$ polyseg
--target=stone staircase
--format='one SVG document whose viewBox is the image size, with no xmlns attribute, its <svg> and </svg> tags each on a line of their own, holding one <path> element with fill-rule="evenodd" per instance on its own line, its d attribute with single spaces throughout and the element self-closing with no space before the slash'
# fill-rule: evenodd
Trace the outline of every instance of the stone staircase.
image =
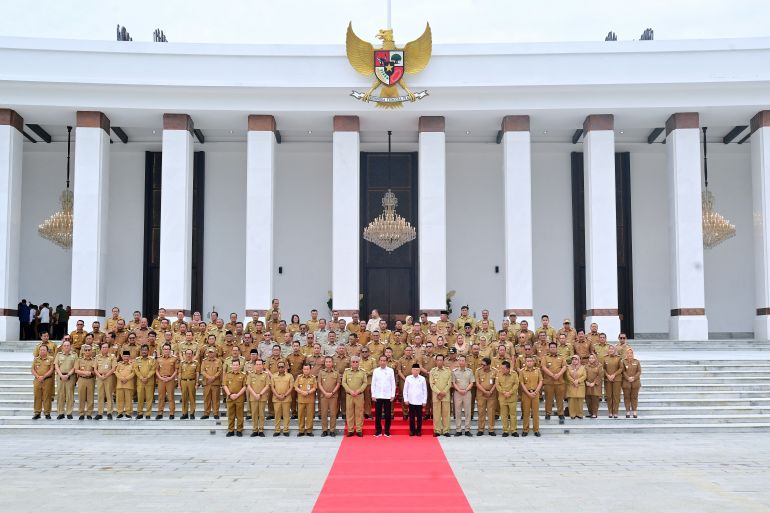
<svg viewBox="0 0 770 513">
<path fill-rule="evenodd" d="M 590 432 L 689 432 L 770 432 L 770 342 L 745 340 L 714 340 L 699 342 L 682 342 L 659 340 L 639 340 L 630 342 L 642 364 L 643 370 L 638 419 L 607 419 L 605 403 L 601 403 L 599 419 L 567 420 L 563 426 L 554 415 L 548 422 L 541 416 L 541 431 L 544 435 Z M 177 394 L 177 418 L 159 420 L 77 420 L 77 398 L 74 420 L 32 420 L 32 385 L 29 371 L 33 342 L 0 342 L 0 432 L 16 432 L 22 430 L 42 430 L 55 432 L 76 429 L 116 434 L 131 432 L 150 432 L 162 435 L 222 433 L 227 428 L 225 416 L 220 420 L 180 420 L 179 396 Z M 266 421 L 266 430 L 270 436 L 274 422 Z M 337 431 L 344 430 L 344 421 L 337 420 Z M 198 416 L 202 413 L 202 398 L 199 393 Z M 245 427 L 248 434 L 251 424 L 248 420 Z M 292 429 L 296 430 L 296 421 L 292 421 Z M 621 402 L 621 418 L 625 411 Z M 316 420 L 316 431 L 321 431 Z"/>
</svg>

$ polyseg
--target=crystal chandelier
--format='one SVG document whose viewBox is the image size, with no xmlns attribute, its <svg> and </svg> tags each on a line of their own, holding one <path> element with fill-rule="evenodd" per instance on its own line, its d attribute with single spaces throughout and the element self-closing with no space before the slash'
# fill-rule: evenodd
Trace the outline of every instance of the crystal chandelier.
<svg viewBox="0 0 770 513">
<path fill-rule="evenodd" d="M 72 244 L 73 222 L 73 207 L 74 203 L 73 194 L 69 187 L 70 185 L 70 155 L 71 133 L 72 127 L 68 126 L 67 164 L 66 175 L 66 188 L 60 195 L 61 210 L 56 212 L 39 225 L 38 230 L 39 235 L 48 240 L 65 249 L 71 248 Z"/>
<path fill-rule="evenodd" d="M 707 150 L 706 136 L 707 128 L 703 126 L 704 179 L 705 186 L 702 195 L 702 218 L 703 244 L 704 248 L 710 249 L 730 238 L 734 237 L 736 233 L 736 227 L 720 214 L 714 210 L 715 197 L 708 189 Z"/>
<path fill-rule="evenodd" d="M 416 230 L 408 221 L 396 213 L 398 201 L 392 190 L 388 189 L 382 200 L 383 212 L 373 220 L 365 228 L 363 234 L 364 239 L 380 247 L 386 251 L 391 252 L 408 242 L 414 240 L 416 236 Z M 391 138 L 392 132 L 388 130 L 388 168 L 390 172 L 391 156 Z"/>
</svg>

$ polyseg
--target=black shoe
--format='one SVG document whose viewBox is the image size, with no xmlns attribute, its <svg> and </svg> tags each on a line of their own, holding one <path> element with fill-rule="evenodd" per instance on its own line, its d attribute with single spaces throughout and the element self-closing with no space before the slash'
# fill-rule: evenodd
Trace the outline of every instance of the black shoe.
<svg viewBox="0 0 770 513">
<path fill-rule="evenodd" d="M 565 419 L 564 415 L 560 415 L 559 418 L 559 424 L 564 424 Z"/>
<path fill-rule="evenodd" d="M 347 437 L 353 437 L 354 435 L 354 433 L 352 432 L 348 432 L 346 436 Z"/>
<path fill-rule="evenodd" d="M 305 435 L 305 433 L 303 432 L 299 432 L 297 435 L 297 437 L 304 437 Z"/>
<path fill-rule="evenodd" d="M 467 431 L 463 434 L 467 437 L 471 437 L 472 435 L 470 431 Z"/>
<path fill-rule="evenodd" d="M 411 432 L 409 434 L 410 438 L 411 437 L 415 436 L 415 433 Z M 458 436 L 457 434 L 456 436 Z"/>
<path fill-rule="evenodd" d="M 50 420 L 51 419 L 51 415 L 50 414 L 46 414 L 45 416 L 45 420 L 46 419 Z"/>
<path fill-rule="evenodd" d="M 448 433 L 444 433 L 443 436 L 445 437 L 449 437 L 452 436 Z"/>
<path fill-rule="evenodd" d="M 95 416 L 95 420 L 101 420 L 103 418 L 101 414 Z"/>
<path fill-rule="evenodd" d="M 78 418 L 78 420 L 84 420 L 85 418 L 85 416 L 84 415 L 80 415 Z"/>
<path fill-rule="evenodd" d="M 169 418 L 169 419 L 173 420 L 175 417 L 174 415 L 170 415 Z"/>
<path fill-rule="evenodd" d="M 256 432 L 251 432 L 253 433 L 249 436 L 252 437 L 256 437 L 260 434 Z"/>
<path fill-rule="evenodd" d="M 187 420 L 189 418 L 188 414 L 183 414 L 180 418 L 180 420 Z M 173 419 L 173 415 L 171 418 Z"/>
<path fill-rule="evenodd" d="M 326 437 L 328 436 L 328 432 L 327 431 L 323 431 L 321 435 L 321 437 Z"/>
<path fill-rule="evenodd" d="M 564 411 L 564 415 L 568 416 L 570 415 L 569 411 L 569 407 L 565 407 Z"/>
<path fill-rule="evenodd" d="M 274 419 L 274 415 L 268 415 L 266 418 L 266 420 L 272 420 Z M 220 417 L 216 416 L 215 415 L 215 419 L 217 419 Z"/>
<path fill-rule="evenodd" d="M 433 435 L 433 437 L 438 437 L 440 436 L 439 433 L 434 432 Z"/>
<path fill-rule="evenodd" d="M 107 414 L 107 418 L 108 420 L 112 420 L 113 419 L 112 414 Z"/>
<path fill-rule="evenodd" d="M 478 431 L 476 434 L 476 436 L 483 436 L 484 432 L 483 434 L 483 431 Z"/>
<path fill-rule="evenodd" d="M 65 418 L 65 415 L 63 414 L 56 416 L 57 421 L 58 420 L 60 420 Z M 627 417 L 628 419 L 628 414 Z"/>
<path fill-rule="evenodd" d="M 92 420 L 94 418 L 91 416 L 86 416 L 87 421 L 88 420 Z"/>
<path fill-rule="evenodd" d="M 496 432 L 495 431 L 491 431 L 487 434 L 489 434 L 489 436 L 496 436 Z"/>
<path fill-rule="evenodd" d="M 528 432 L 522 432 L 522 436 L 521 434 L 522 437 L 526 437 L 528 436 Z"/>
<path fill-rule="evenodd" d="M 239 431 L 240 432 L 236 432 L 236 436 L 238 437 L 242 437 L 243 435 L 243 433 Z"/>
<path fill-rule="evenodd" d="M 201 417 L 201 420 L 205 420 L 209 419 L 209 415 L 205 415 Z"/>
<path fill-rule="evenodd" d="M 258 434 L 259 437 L 265 437 L 265 436 L 264 432 L 261 432 L 261 430 Z"/>
<path fill-rule="evenodd" d="M 458 431 L 459 432 L 457 432 L 453 435 L 456 437 L 462 436 L 462 433 Z"/>
<path fill-rule="evenodd" d="M 228 433 L 227 431 L 226 437 L 232 437 L 234 436 L 234 432 L 230 431 Z"/>
<path fill-rule="evenodd" d="M 73 416 L 70 414 L 69 413 L 66 417 L 66 418 L 71 420 L 72 418 L 73 420 Z"/>
<path fill-rule="evenodd" d="M 503 432 L 502 435 L 502 437 L 508 437 L 509 435 L 509 433 L 505 432 Z"/>
<path fill-rule="evenodd" d="M 314 437 L 314 433 L 312 432 L 308 432 L 310 433 L 306 433 L 306 436 L 310 437 Z"/>
<path fill-rule="evenodd" d="M 155 417 L 156 420 L 160 420 L 163 419 L 163 415 L 161 414 L 160 414 Z"/>
<path fill-rule="evenodd" d="M 545 416 L 545 420 L 550 420 L 551 416 L 550 414 L 546 414 Z"/>
<path fill-rule="evenodd" d="M 220 418 L 219 416 L 215 415 L 214 418 L 215 420 L 219 420 Z"/>
<path fill-rule="evenodd" d="M 281 433 L 279 432 L 274 432 L 273 437 L 277 437 L 281 435 Z"/>
<path fill-rule="evenodd" d="M 329 436 L 334 437 L 336 437 L 336 430 L 333 430 L 329 432 Z"/>
<path fill-rule="evenodd" d="M 363 437 L 363 433 L 361 432 L 359 432 L 355 434 L 357 435 L 355 436 L 359 437 Z"/>
<path fill-rule="evenodd" d="M 195 420 L 195 415 L 193 414 L 191 414 L 189 418 L 191 419 L 189 420 Z"/>
<path fill-rule="evenodd" d="M 519 436 L 518 432 L 514 432 L 510 435 L 513 437 L 519 437 Z"/>
<path fill-rule="evenodd" d="M 34 416 L 33 414 L 32 420 L 37 420 L 41 418 L 41 415 L 39 414 L 35 414 Z"/>
<path fill-rule="evenodd" d="M 539 431 L 535 431 L 534 434 L 535 437 L 540 437 L 541 435 Z"/>
<path fill-rule="evenodd" d="M 288 437 L 290 436 L 289 432 L 284 432 L 283 435 L 284 437 Z"/>
<path fill-rule="evenodd" d="M 291 420 L 296 420 L 298 419 L 298 415 L 294 414 L 290 416 Z"/>
<path fill-rule="evenodd" d="M 120 419 L 124 417 L 124 414 L 120 413 L 122 414 L 118 414 L 117 418 Z"/>
</svg>

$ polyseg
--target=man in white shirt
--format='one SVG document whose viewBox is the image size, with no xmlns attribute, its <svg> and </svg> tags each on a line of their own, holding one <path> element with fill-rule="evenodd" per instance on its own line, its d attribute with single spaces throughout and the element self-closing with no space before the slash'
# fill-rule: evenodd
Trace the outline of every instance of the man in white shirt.
<svg viewBox="0 0 770 513">
<path fill-rule="evenodd" d="M 382 427 L 382 419 L 384 414 L 385 422 L 385 428 L 384 433 L 386 437 L 390 437 L 391 415 L 391 404 L 394 399 L 396 390 L 395 377 L 393 369 L 387 366 L 387 357 L 383 355 L 379 359 L 379 367 L 373 370 L 371 389 L 372 396 L 375 400 L 375 426 L 376 430 L 375 437 L 381 436 L 383 432 Z"/>
<path fill-rule="evenodd" d="M 411 371 L 411 375 L 407 376 L 404 383 L 403 398 L 404 405 L 408 407 L 409 422 L 410 430 L 410 436 L 421 436 L 422 428 L 422 413 L 423 407 L 427 402 L 427 386 L 425 378 L 420 374 L 421 368 L 419 363 L 413 363 Z"/>
</svg>

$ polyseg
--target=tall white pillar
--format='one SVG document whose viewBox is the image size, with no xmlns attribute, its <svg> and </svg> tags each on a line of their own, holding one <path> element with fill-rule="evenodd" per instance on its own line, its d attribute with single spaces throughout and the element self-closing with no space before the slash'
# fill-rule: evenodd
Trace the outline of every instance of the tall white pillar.
<svg viewBox="0 0 770 513">
<path fill-rule="evenodd" d="M 755 300 L 756 314 L 754 325 L 755 338 L 761 340 L 770 339 L 770 184 L 770 109 L 758 113 L 752 118 L 750 126 L 751 132 L 750 140 L 754 231 Z"/>
<path fill-rule="evenodd" d="M 245 308 L 247 317 L 251 317 L 255 312 L 260 316 L 264 316 L 273 298 L 275 201 L 276 137 L 276 123 L 273 115 L 249 115 L 248 120 L 246 186 L 246 226 L 245 241 L 246 251 L 245 288 Z"/>
<path fill-rule="evenodd" d="M 0 109 L 0 218 L 4 219 L 0 224 L 0 341 L 19 339 L 19 327 L 17 306 L 19 299 L 19 270 L 22 166 L 23 144 L 22 140 L 23 120 L 15 111 L 8 109 Z"/>
<path fill-rule="evenodd" d="M 190 316 L 191 296 L 193 167 L 193 121 L 188 114 L 164 114 L 163 121 L 161 187 L 161 225 L 159 275 L 159 306 L 170 312 L 184 311 L 186 316 Z"/>
<path fill-rule="evenodd" d="M 502 129 L 504 208 L 505 293 L 504 318 L 516 313 L 518 320 L 527 320 L 530 326 L 534 326 L 533 309 L 532 219 L 530 121 L 529 116 L 506 116 L 502 123 Z"/>
<path fill-rule="evenodd" d="M 585 323 L 586 331 L 590 324 L 596 322 L 599 326 L 600 331 L 605 332 L 610 340 L 614 340 L 620 330 L 620 322 L 618 308 L 616 223 L 614 123 L 614 115 L 589 115 L 584 122 L 584 165 L 585 217 L 586 303 L 586 316 Z"/>
<path fill-rule="evenodd" d="M 700 143 L 699 113 L 677 113 L 670 116 L 666 123 L 667 170 L 669 190 L 669 208 L 671 307 L 669 322 L 669 337 L 675 340 L 708 340 L 708 323 L 705 314 L 704 270 L 702 222 Z"/>
<path fill-rule="evenodd" d="M 75 131 L 74 193 L 71 292 L 71 307 L 70 328 L 74 329 L 77 319 L 84 320 L 86 329 L 90 330 L 92 322 L 97 320 L 104 323 L 105 311 L 105 301 L 108 219 L 110 120 L 101 112 L 80 110 L 77 114 L 77 125 Z"/>
<path fill-rule="evenodd" d="M 360 125 L 358 116 L 333 116 L 333 162 L 332 183 L 333 191 L 332 214 L 332 290 L 333 306 L 340 316 L 349 321 L 353 313 L 359 309 L 360 281 L 360 239 L 361 235 L 360 218 Z"/>
<path fill-rule="evenodd" d="M 445 120 L 444 116 L 424 116 L 419 118 L 418 131 L 418 223 L 417 234 L 419 245 L 419 310 L 428 314 L 428 318 L 432 321 L 438 320 L 441 310 L 446 309 L 447 277 L 446 213 L 446 151 Z"/>
</svg>

